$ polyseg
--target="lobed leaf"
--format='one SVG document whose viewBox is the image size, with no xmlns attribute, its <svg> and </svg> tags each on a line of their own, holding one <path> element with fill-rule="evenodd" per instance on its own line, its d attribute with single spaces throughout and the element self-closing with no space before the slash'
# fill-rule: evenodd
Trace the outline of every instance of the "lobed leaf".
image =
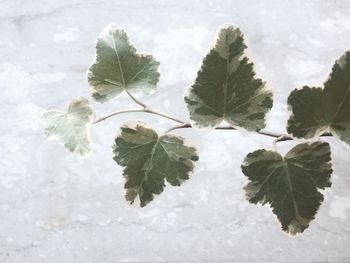
<svg viewBox="0 0 350 263">
<path fill-rule="evenodd" d="M 350 147 L 350 51 L 347 51 L 341 58 L 336 61 L 329 78 L 324 84 L 324 88 L 309 87 L 305 85 L 301 90 L 296 89 L 292 91 L 288 98 L 288 103 L 292 113 L 288 121 L 287 131 L 293 136 L 299 138 L 311 138 L 320 136 L 324 131 L 329 131 L 341 141 Z"/>
<path fill-rule="evenodd" d="M 252 203 L 270 204 L 273 212 L 278 218 L 284 231 L 291 234 L 301 233 L 309 226 L 310 222 L 314 219 L 319 207 L 323 200 L 323 196 L 318 189 L 324 189 L 331 186 L 330 177 L 332 171 L 330 147 L 328 143 L 324 142 L 315 142 L 299 144 L 293 148 L 283 157 L 275 151 L 259 150 L 248 154 L 241 167 L 243 172 L 249 179 L 249 183 L 244 187 L 247 199 Z"/>
<path fill-rule="evenodd" d="M 88 157 L 91 153 L 91 137 L 90 133 L 91 125 L 94 119 L 94 114 L 89 105 L 89 103 L 84 97 L 77 97 L 71 101 L 67 112 L 59 110 L 51 110 L 44 113 L 41 118 L 41 122 L 45 135 L 50 139 L 56 140 L 63 144 L 68 150 L 83 157 Z"/>
<path fill-rule="evenodd" d="M 188 179 L 194 168 L 194 162 L 198 160 L 198 156 L 196 150 L 189 141 L 179 135 L 171 134 L 167 134 L 160 136 L 150 127 L 146 124 L 142 122 L 128 121 L 121 126 L 120 131 L 116 138 L 113 148 L 113 159 L 120 165 L 124 167 L 123 174 L 126 181 L 124 187 L 126 191 L 125 199 L 132 204 L 136 201 L 143 207 L 153 200 L 154 196 L 163 192 L 165 185 L 165 180 L 173 186 L 179 186 Z"/>
<path fill-rule="evenodd" d="M 265 116 L 272 106 L 272 92 L 267 87 L 266 83 L 261 79 L 255 77 L 255 73 L 253 69 L 253 63 L 248 60 L 244 53 L 246 46 L 244 42 L 243 35 L 239 29 L 231 25 L 226 25 L 219 30 L 215 45 L 209 52 L 203 60 L 201 68 L 194 83 L 189 89 L 185 99 L 192 123 L 196 128 L 215 128 L 224 121 L 237 128 L 240 127 L 250 131 L 259 131 L 265 127 Z"/>
<path fill-rule="evenodd" d="M 155 92 L 160 73 L 158 71 L 159 63 L 150 55 L 136 53 L 136 49 L 131 45 L 125 31 L 115 25 L 107 25 L 97 39 L 96 48 L 96 57 L 95 61 L 88 70 L 88 81 L 92 91 L 92 95 L 96 101 L 102 103 L 112 99 L 121 94 L 124 90 L 134 95 L 141 93 L 149 95 Z"/>
</svg>

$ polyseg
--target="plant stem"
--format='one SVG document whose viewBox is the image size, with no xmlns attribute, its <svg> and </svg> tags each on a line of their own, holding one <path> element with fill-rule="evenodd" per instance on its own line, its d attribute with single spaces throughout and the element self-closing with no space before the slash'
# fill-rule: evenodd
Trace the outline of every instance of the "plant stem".
<svg viewBox="0 0 350 263">
<path fill-rule="evenodd" d="M 276 143 L 286 141 L 295 140 L 291 136 L 283 134 L 280 134 L 268 131 L 259 131 L 255 133 L 262 135 L 275 138 L 274 143 Z M 186 123 L 182 124 L 184 125 L 173 126 L 175 127 L 169 129 L 167 132 L 172 131 L 177 129 L 188 128 L 193 128 L 190 124 Z M 224 126 L 222 127 L 217 127 L 214 129 L 219 130 L 237 130 L 236 128 L 228 126 Z M 332 134 L 328 132 L 321 134 L 321 137 L 332 137 Z"/>
<path fill-rule="evenodd" d="M 123 113 L 140 112 L 144 112 L 144 109 L 141 109 L 136 108 L 132 109 L 126 109 L 113 112 L 102 117 L 96 118 L 93 122 L 93 124 L 95 124 L 105 120 L 116 115 L 122 114 Z"/>
<path fill-rule="evenodd" d="M 135 103 L 139 105 L 145 109 L 148 107 L 147 105 L 137 99 L 126 89 L 125 90 L 128 95 Z"/>
<path fill-rule="evenodd" d="M 168 129 L 165 133 L 169 133 L 169 132 L 177 129 L 188 128 L 192 128 L 192 127 L 191 125 L 187 123 L 182 123 L 184 124 L 180 124 L 172 127 Z"/>
<path fill-rule="evenodd" d="M 98 123 L 116 115 L 122 114 L 124 113 L 141 112 L 148 113 L 160 116 L 179 123 L 182 124 L 186 123 L 174 117 L 157 111 L 152 109 L 149 109 L 147 106 L 143 108 L 137 108 L 127 109 L 116 111 L 99 118 L 96 118 L 94 122 L 92 123 L 94 124 Z"/>
<path fill-rule="evenodd" d="M 125 109 L 113 112 L 104 116 L 95 119 L 93 123 L 94 124 L 101 122 L 111 117 L 121 114 L 125 113 L 140 112 L 154 114 L 173 121 L 179 123 L 179 124 L 168 129 L 165 133 L 178 129 L 189 128 L 193 128 L 192 125 L 187 122 L 183 121 L 172 116 L 152 109 L 147 105 L 135 98 L 131 93 L 126 90 L 126 91 L 129 96 L 134 102 L 143 108 L 137 108 Z M 260 131 L 256 132 L 261 135 L 275 138 L 274 145 L 279 142 L 294 140 L 292 136 L 266 131 Z M 215 130 L 236 130 L 236 128 L 228 126 L 224 126 L 220 127 L 216 127 Z M 332 134 L 328 132 L 321 135 L 323 137 L 332 136 Z"/>
<path fill-rule="evenodd" d="M 143 110 L 145 111 L 144 112 L 153 114 L 158 115 L 160 116 L 176 122 L 182 124 L 186 124 L 186 122 L 185 122 L 167 114 L 165 114 L 161 112 L 148 108 L 147 108 Z"/>
<path fill-rule="evenodd" d="M 143 108 L 138 108 L 126 109 L 113 112 L 102 117 L 96 119 L 93 123 L 94 124 L 98 123 L 107 119 L 114 116 L 125 113 L 140 112 L 148 113 L 160 116 L 165 118 L 176 122 L 180 124 L 178 125 L 177 125 L 167 130 L 166 133 L 178 129 L 189 128 L 193 128 L 192 125 L 184 121 L 178 119 L 174 117 L 149 108 L 147 106 Z M 273 143 L 275 143 L 292 140 L 294 139 L 290 136 L 276 133 L 268 131 L 259 131 L 258 134 L 266 136 L 276 138 Z M 227 126 L 223 126 L 221 127 L 217 127 L 214 129 L 219 130 L 237 130 L 233 127 Z M 328 137 L 333 135 L 330 133 L 325 133 L 320 136 L 324 137 Z"/>
</svg>

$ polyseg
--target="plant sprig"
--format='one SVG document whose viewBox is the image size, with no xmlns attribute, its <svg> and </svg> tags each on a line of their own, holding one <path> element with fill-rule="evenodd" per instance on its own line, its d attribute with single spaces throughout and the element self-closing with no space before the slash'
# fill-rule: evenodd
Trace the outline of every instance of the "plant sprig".
<svg viewBox="0 0 350 263">
<path fill-rule="evenodd" d="M 331 149 L 328 143 L 319 141 L 318 137 L 328 137 L 333 136 L 350 148 L 350 52 L 346 52 L 334 65 L 329 79 L 324 83 L 324 87 L 305 87 L 293 90 L 288 98 L 288 102 L 291 112 L 287 128 L 288 134 L 266 131 L 266 114 L 271 110 L 273 102 L 272 90 L 265 81 L 256 76 L 253 64 L 245 54 L 246 45 L 241 30 L 231 25 L 224 25 L 219 29 L 213 45 L 204 58 L 200 69 L 194 82 L 189 88 L 184 99 L 189 113 L 189 121 L 159 111 L 141 101 L 138 96 L 154 94 L 160 77 L 158 70 L 159 62 L 150 55 L 137 53 L 135 47 L 130 43 L 125 31 L 114 25 L 108 25 L 97 38 L 95 62 L 88 68 L 88 80 L 93 98 L 101 104 L 116 98 L 124 91 L 138 107 L 121 109 L 96 118 L 87 99 L 79 97 L 72 100 L 67 111 L 51 110 L 42 115 L 42 123 L 45 134 L 50 138 L 56 139 L 72 152 L 87 158 L 91 153 L 91 126 L 118 115 L 130 113 L 146 113 L 164 118 L 176 123 L 161 134 L 147 124 L 141 121 L 128 121 L 120 127 L 112 147 L 113 158 L 123 169 L 125 196 L 128 202 L 145 206 L 164 190 L 166 183 L 175 186 L 179 186 L 189 179 L 199 158 L 195 146 L 187 139 L 175 133 L 176 130 L 192 128 L 202 130 L 243 130 L 273 138 L 273 150 L 260 149 L 248 154 L 240 167 L 249 181 L 244 188 L 248 200 L 252 203 L 269 204 L 281 224 L 283 230 L 291 234 L 302 233 L 314 218 L 324 198 L 320 190 L 331 186 Z M 283 156 L 276 150 L 276 143 L 294 140 L 294 138 L 313 139 L 312 142 L 299 143 Z M 229 126 L 221 126 L 226 122 Z"/>
</svg>

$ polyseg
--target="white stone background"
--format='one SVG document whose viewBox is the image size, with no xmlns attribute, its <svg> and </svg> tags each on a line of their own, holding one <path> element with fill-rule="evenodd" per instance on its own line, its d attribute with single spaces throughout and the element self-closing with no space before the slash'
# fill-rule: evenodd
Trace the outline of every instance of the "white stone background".
<svg viewBox="0 0 350 263">
<path fill-rule="evenodd" d="M 95 126 L 92 133 L 94 155 L 85 161 L 71 154 L 55 141 L 46 141 L 39 126 L 39 117 L 48 108 L 65 109 L 73 96 L 90 96 L 85 72 L 94 57 L 96 37 L 106 24 L 114 23 L 126 29 L 131 40 L 139 50 L 153 53 L 160 62 L 161 77 L 158 91 L 143 101 L 165 112 L 188 119 L 182 95 L 194 79 L 202 58 L 208 49 L 219 26 L 224 23 L 232 23 L 240 27 L 245 35 L 250 56 L 255 63 L 258 76 L 268 80 L 275 93 L 274 107 L 270 114 L 267 130 L 285 132 L 287 117 L 286 98 L 292 89 L 303 84 L 318 85 L 326 79 L 334 62 L 350 45 L 350 1 L 330 0 L 270 0 L 170 1 L 152 0 L 148 1 L 46 0 L 0 0 L 0 258 L 0 262 L 53 262 L 173 262 L 350 262 L 350 173 L 350 152 L 332 138 L 326 140 L 332 144 L 334 169 L 332 177 L 333 187 L 325 192 L 325 200 L 312 224 L 304 234 L 293 237 L 282 232 L 278 222 L 268 206 L 254 206 L 245 201 L 243 189 L 246 180 L 240 169 L 241 162 L 247 153 L 259 148 L 272 148 L 272 138 L 231 131 L 200 132 L 188 129 L 177 132 L 191 139 L 199 149 L 200 157 L 194 176 L 180 188 L 169 187 L 144 209 L 129 206 L 123 198 L 123 183 L 121 170 L 111 158 L 111 146 L 114 136 L 122 122 L 129 119 L 145 120 L 162 131 L 174 124 L 169 121 L 144 114 L 132 114 L 116 117 Z M 98 116 L 132 104 L 125 95 L 117 100 L 102 105 L 92 102 Z M 279 143 L 278 148 L 283 152 L 291 148 L 296 142 Z"/>
</svg>

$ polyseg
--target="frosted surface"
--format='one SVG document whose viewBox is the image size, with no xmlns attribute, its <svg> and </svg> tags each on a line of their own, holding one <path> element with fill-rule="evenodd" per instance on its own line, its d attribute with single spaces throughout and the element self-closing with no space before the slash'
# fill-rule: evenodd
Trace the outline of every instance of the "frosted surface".
<svg viewBox="0 0 350 263">
<path fill-rule="evenodd" d="M 153 53 L 160 62 L 161 76 L 159 90 L 144 102 L 184 119 L 188 118 L 182 96 L 195 77 L 202 57 L 206 53 L 218 27 L 224 23 L 233 23 L 239 26 L 245 34 L 249 53 L 255 62 L 258 76 L 267 80 L 274 90 L 276 103 L 269 117 L 268 131 L 284 132 L 287 119 L 286 99 L 290 90 L 303 84 L 316 85 L 324 81 L 333 63 L 350 45 L 350 1 L 306 0 L 284 1 L 279 0 L 209 1 L 125 1 L 39 0 L 35 1 L 15 0 L 0 0 L 0 7 L 0 146 L 0 262 L 12 263 L 35 262 L 83 263 L 144 261 L 159 262 L 170 261 L 195 262 L 350 262 L 350 173 L 350 152 L 343 146 L 331 139 L 334 164 L 333 187 L 325 192 L 325 200 L 314 222 L 304 234 L 292 238 L 281 231 L 277 220 L 268 207 L 254 206 L 245 201 L 242 187 L 247 182 L 239 168 L 246 153 L 262 147 L 272 148 L 272 138 L 227 131 L 201 132 L 184 130 L 178 132 L 194 141 L 199 150 L 200 157 L 195 174 L 181 188 L 167 187 L 163 194 L 144 209 L 131 208 L 123 198 L 121 169 L 111 160 L 111 144 L 120 124 L 127 119 L 138 119 L 146 121 L 163 131 L 173 125 L 170 121 L 143 114 L 131 114 L 117 117 L 96 125 L 92 131 L 94 155 L 87 161 L 74 156 L 54 141 L 46 141 L 38 123 L 39 116 L 48 108 L 66 108 L 71 98 L 77 96 L 90 97 L 85 73 L 93 59 L 95 39 L 106 24 L 115 23 L 126 29 L 132 41 L 140 51 Z M 92 104 L 99 116 L 131 104 L 125 95 L 118 100 L 104 105 Z M 296 143 L 284 142 L 277 147 L 284 153 Z"/>
</svg>

